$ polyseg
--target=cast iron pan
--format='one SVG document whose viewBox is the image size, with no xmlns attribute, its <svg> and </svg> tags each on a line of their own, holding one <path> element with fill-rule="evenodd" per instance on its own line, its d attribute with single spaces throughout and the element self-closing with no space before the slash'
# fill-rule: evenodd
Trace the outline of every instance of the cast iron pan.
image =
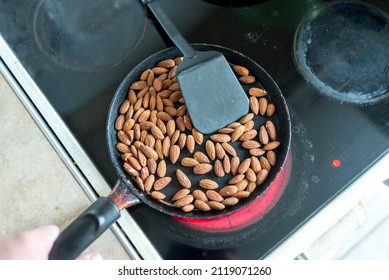
<svg viewBox="0 0 389 280">
<path fill-rule="evenodd" d="M 175 47 L 162 50 L 150 56 L 139 64 L 127 75 L 119 86 L 113 98 L 109 110 L 106 130 L 109 154 L 113 165 L 119 178 L 119 182 L 108 197 L 101 197 L 97 200 L 64 230 L 57 239 L 50 254 L 49 259 L 74 259 L 120 217 L 120 210 L 142 202 L 156 210 L 171 216 L 201 219 L 208 219 L 228 215 L 250 204 L 268 189 L 284 166 L 290 147 L 291 129 L 289 112 L 284 97 L 274 80 L 254 61 L 238 52 L 221 46 L 205 44 L 192 44 L 195 49 L 201 51 L 213 50 L 221 52 L 230 63 L 245 66 L 256 79 L 255 84 L 247 85 L 242 85 L 247 93 L 252 86 L 262 87 L 267 90 L 269 94 L 268 99 L 276 106 L 276 113 L 270 118 L 277 128 L 277 140 L 282 143 L 277 149 L 277 162 L 272 168 L 265 182 L 256 188 L 248 198 L 241 199 L 237 205 L 226 207 L 223 211 L 212 210 L 207 212 L 199 211 L 192 211 L 188 213 L 154 199 L 149 195 L 140 191 L 136 184 L 134 179 L 123 170 L 120 155 L 115 146 L 118 142 L 114 125 L 121 104 L 127 97 L 130 84 L 138 80 L 143 71 L 153 67 L 160 61 L 181 56 L 180 51 Z M 213 172 L 203 175 L 195 175 L 178 164 L 174 166 L 169 165 L 169 159 L 166 160 L 168 172 L 166 176 L 172 177 L 173 181 L 163 190 L 167 197 L 171 197 L 174 193 L 180 189 L 174 175 L 177 168 L 182 169 L 188 176 L 192 182 L 192 189 L 197 188 L 194 183 L 205 177 L 219 182 L 219 186 L 227 185 L 229 175 L 221 178 L 215 176 Z M 240 146 L 241 141 L 231 143 L 241 160 L 248 157 L 248 151 Z M 257 130 L 269 118 L 258 115 L 253 119 Z M 190 155 L 185 148 L 181 152 L 180 158 Z M 203 144 L 209 138 L 205 134 Z M 196 151 L 200 149 L 197 145 Z"/>
</svg>

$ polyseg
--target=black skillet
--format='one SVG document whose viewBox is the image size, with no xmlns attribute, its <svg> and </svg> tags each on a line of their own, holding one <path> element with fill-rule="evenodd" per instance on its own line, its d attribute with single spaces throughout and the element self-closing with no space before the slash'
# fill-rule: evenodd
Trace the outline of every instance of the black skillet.
<svg viewBox="0 0 389 280">
<path fill-rule="evenodd" d="M 108 149 L 112 163 L 119 177 L 118 182 L 109 196 L 99 198 L 61 233 L 50 252 L 49 259 L 74 259 L 95 240 L 111 225 L 120 217 L 120 210 L 142 202 L 156 210 L 171 216 L 201 219 L 208 219 L 228 215 L 250 204 L 266 191 L 283 168 L 290 148 L 291 129 L 289 112 L 284 97 L 274 80 L 254 61 L 240 53 L 224 47 L 206 44 L 192 44 L 196 50 L 203 51 L 214 50 L 222 53 L 230 63 L 244 66 L 250 70 L 251 75 L 256 77 L 255 85 L 242 85 L 247 93 L 251 86 L 261 86 L 268 91 L 268 100 L 276 106 L 276 113 L 271 118 L 277 129 L 277 140 L 282 143 L 277 149 L 277 162 L 272 168 L 265 182 L 256 188 L 254 192 L 247 198 L 241 200 L 238 204 L 228 207 L 221 211 L 213 210 L 208 212 L 198 211 L 193 211 L 186 213 L 179 209 L 173 207 L 167 203 L 163 203 L 140 191 L 136 185 L 135 180 L 123 170 L 120 155 L 115 146 L 118 142 L 114 125 L 121 104 L 127 97 L 129 85 L 138 80 L 143 71 L 153 67 L 160 61 L 181 56 L 180 51 L 174 47 L 157 52 L 140 63 L 127 75 L 119 86 L 114 96 L 109 109 L 106 131 L 107 135 Z M 205 175 L 190 175 L 190 171 L 186 173 L 194 183 L 203 178 L 210 178 L 218 181 L 220 186 L 227 183 L 229 177 L 218 178 L 211 172 Z M 248 152 L 237 142 L 232 143 L 240 159 L 248 158 Z M 167 197 L 172 196 L 179 188 L 177 181 L 173 180 L 164 190 L 168 189 Z M 260 127 L 268 118 L 257 115 L 254 119 L 256 130 Z M 176 167 L 168 166 L 170 172 L 166 175 L 174 178 L 175 168 L 182 168 L 176 162 Z M 183 148 L 181 157 L 186 156 Z M 208 137 L 204 136 L 204 143 Z"/>
</svg>

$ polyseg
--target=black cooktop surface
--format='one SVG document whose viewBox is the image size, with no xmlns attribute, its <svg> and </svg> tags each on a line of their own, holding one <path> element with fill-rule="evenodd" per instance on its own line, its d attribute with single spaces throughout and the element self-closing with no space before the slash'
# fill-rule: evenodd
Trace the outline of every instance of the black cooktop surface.
<svg viewBox="0 0 389 280">
<path fill-rule="evenodd" d="M 262 259 L 307 220 L 346 188 L 371 165 L 389 151 L 389 100 L 388 96 L 389 74 L 389 2 L 384 0 L 360 1 L 317 1 L 299 0 L 292 3 L 279 0 L 257 1 L 240 1 L 162 0 L 160 3 L 190 43 L 200 42 L 220 45 L 239 51 L 257 62 L 273 77 L 287 100 L 292 122 L 292 141 L 287 173 L 274 192 L 274 199 L 269 202 L 272 206 L 261 214 L 254 223 L 212 231 L 192 226 L 142 205 L 128 210 L 146 234 L 162 257 L 168 259 Z M 130 70 L 149 55 L 172 45 L 139 0 L 95 1 L 66 1 L 34 0 L 21 3 L 1 0 L 0 5 L 0 32 L 47 98 L 69 127 L 104 177 L 113 185 L 117 178 L 108 155 L 105 134 L 107 111 L 116 88 Z"/>
</svg>

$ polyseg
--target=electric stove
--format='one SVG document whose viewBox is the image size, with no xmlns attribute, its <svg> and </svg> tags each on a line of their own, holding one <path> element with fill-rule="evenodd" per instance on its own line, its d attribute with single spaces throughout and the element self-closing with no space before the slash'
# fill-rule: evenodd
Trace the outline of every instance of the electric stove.
<svg viewBox="0 0 389 280">
<path fill-rule="evenodd" d="M 344 191 L 373 165 L 389 152 L 389 2 L 382 0 L 360 1 L 329 1 L 307 0 L 288 1 L 276 0 L 259 1 L 161 0 L 161 5 L 190 43 L 200 42 L 221 45 L 238 51 L 253 59 L 269 73 L 279 86 L 287 101 L 291 116 L 292 132 L 291 148 L 284 170 L 267 192 L 250 206 L 230 216 L 208 221 L 172 218 L 141 204 L 126 210 L 145 241 L 164 259 L 264 259 L 290 236 Z M 108 108 L 116 88 L 130 70 L 148 56 L 172 44 L 141 2 L 136 0 L 54 1 L 50 0 L 10 1 L 1 0 L 0 5 L 0 31 L 2 37 L 55 113 L 98 172 L 112 187 L 118 178 L 108 156 L 105 134 Z M 131 230 L 121 229 L 143 259 L 141 243 Z M 87 180 L 93 182 L 93 177 L 74 154 L 73 159 Z M 51 120 L 42 113 L 47 124 L 57 130 L 58 142 L 65 142 Z"/>
</svg>

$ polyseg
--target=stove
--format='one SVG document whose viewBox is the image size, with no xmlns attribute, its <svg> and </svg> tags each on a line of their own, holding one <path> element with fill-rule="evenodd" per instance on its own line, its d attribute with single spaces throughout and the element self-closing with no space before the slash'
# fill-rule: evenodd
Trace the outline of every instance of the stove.
<svg viewBox="0 0 389 280">
<path fill-rule="evenodd" d="M 273 77 L 286 99 L 291 114 L 292 142 L 285 169 L 268 191 L 249 208 L 211 223 L 172 218 L 141 204 L 127 210 L 114 230 L 121 236 L 131 255 L 137 258 L 189 259 L 262 259 L 268 257 L 283 243 L 339 196 L 344 193 L 377 162 L 389 154 L 389 2 L 381 0 L 361 1 L 333 1 L 299 0 L 290 5 L 281 0 L 239 1 L 164 0 L 160 3 L 189 42 L 209 43 L 223 46 L 239 51 L 257 62 Z M 0 4 L 0 21 L 2 70 L 15 80 L 14 85 L 27 94 L 24 102 L 28 104 L 65 161 L 81 183 L 92 188 L 87 190 L 92 199 L 107 194 L 106 186 L 114 186 L 117 177 L 108 155 L 105 133 L 108 108 L 116 88 L 130 70 L 150 55 L 172 45 L 159 26 L 139 0 L 90 1 L 64 1 L 34 0 L 21 3 L 2 0 Z"/>
</svg>

